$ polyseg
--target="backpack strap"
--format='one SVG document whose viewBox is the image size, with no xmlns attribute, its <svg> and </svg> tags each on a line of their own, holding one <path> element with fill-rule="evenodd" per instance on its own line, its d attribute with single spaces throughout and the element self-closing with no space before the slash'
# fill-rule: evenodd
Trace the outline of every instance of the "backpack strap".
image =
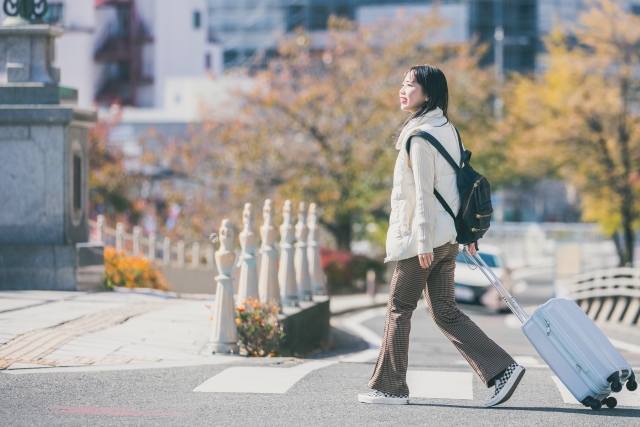
<svg viewBox="0 0 640 427">
<path fill-rule="evenodd" d="M 429 133 L 425 131 L 419 131 L 409 136 L 407 140 L 406 147 L 407 153 L 410 154 L 410 142 L 413 137 L 420 137 L 425 139 L 435 147 L 438 151 L 445 159 L 452 166 L 456 173 L 459 173 L 460 167 L 453 159 L 446 149 L 442 145 L 434 136 Z M 458 141 L 461 147 L 460 139 Z M 461 154 L 462 156 L 462 149 Z"/>
<path fill-rule="evenodd" d="M 435 137 L 426 131 L 419 131 L 408 138 L 406 146 L 407 153 L 410 154 L 410 142 L 412 137 L 421 137 L 427 140 L 433 145 L 455 170 L 457 174 L 461 168 L 456 163 L 447 151 Z M 445 210 L 455 221 L 456 217 L 448 204 L 434 187 L 434 194 L 437 199 Z M 456 128 L 456 132 L 458 135 L 458 142 L 460 146 L 461 153 L 462 155 L 462 146 L 459 134 Z"/>
<path fill-rule="evenodd" d="M 434 194 L 436 198 L 447 212 L 454 220 L 454 223 L 456 218 L 456 217 L 450 207 L 444 199 L 434 187 Z"/>
</svg>

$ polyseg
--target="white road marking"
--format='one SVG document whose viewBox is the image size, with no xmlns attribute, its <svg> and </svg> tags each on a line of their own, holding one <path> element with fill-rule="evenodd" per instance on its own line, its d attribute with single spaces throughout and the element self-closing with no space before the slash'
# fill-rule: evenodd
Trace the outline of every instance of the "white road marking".
<svg viewBox="0 0 640 427">
<path fill-rule="evenodd" d="M 527 290 L 528 286 L 527 282 L 524 280 L 519 280 L 514 284 L 512 293 L 515 295 L 522 293 Z"/>
<path fill-rule="evenodd" d="M 612 395 L 617 401 L 617 407 L 623 406 L 628 407 L 640 407 L 640 391 L 629 392 L 624 386 L 622 391 L 618 393 L 612 393 Z M 553 381 L 560 392 L 565 403 L 570 404 L 581 404 L 571 393 L 568 389 L 557 376 L 552 376 Z"/>
<path fill-rule="evenodd" d="M 472 384 L 473 378 L 473 373 L 434 371 L 413 371 L 409 370 L 407 373 L 407 381 L 410 391 L 410 397 L 419 397 L 441 399 L 450 399 L 473 400 L 473 388 Z"/>
<path fill-rule="evenodd" d="M 372 348 L 355 353 L 345 357 L 339 357 L 339 361 L 345 363 L 363 363 L 371 361 L 377 359 L 379 354 L 380 350 L 379 348 Z"/>
<path fill-rule="evenodd" d="M 564 403 L 571 404 L 580 404 L 571 393 L 568 389 L 560 380 L 557 376 L 553 376 L 550 378 L 552 378 L 556 386 L 560 392 L 563 399 Z"/>
<path fill-rule="evenodd" d="M 362 325 L 363 322 L 386 314 L 386 307 L 374 308 L 349 317 L 341 321 L 340 324 L 348 329 L 369 343 L 371 347 L 380 347 L 382 343 L 382 337 L 368 328 Z"/>
<path fill-rule="evenodd" d="M 616 348 L 629 352 L 637 354 L 640 354 L 640 345 L 633 344 L 618 340 L 609 338 L 609 340 Z"/>
<path fill-rule="evenodd" d="M 225 370 L 204 382 L 192 391 L 196 392 L 248 393 L 260 393 L 283 394 L 287 392 L 290 388 L 312 371 L 326 367 L 337 363 L 337 361 L 316 361 L 312 362 L 308 362 L 292 368 L 254 367 L 233 367 Z"/>
<path fill-rule="evenodd" d="M 514 360 L 519 364 L 526 368 L 548 368 L 547 364 L 543 362 L 541 363 L 537 358 L 530 356 L 513 356 Z"/>
<path fill-rule="evenodd" d="M 526 368 L 548 368 L 548 366 L 543 362 L 538 361 L 535 357 L 529 356 L 513 356 L 514 360 L 519 364 Z M 457 365 L 468 365 L 468 362 L 465 360 L 458 360 L 454 362 Z"/>
<path fill-rule="evenodd" d="M 103 365 L 93 365 L 73 367 L 48 367 L 24 369 L 19 369 L 1 370 L 0 373 L 17 375 L 26 374 L 41 374 L 57 373 L 61 372 L 66 373 L 89 372 L 109 371 L 132 370 L 171 368 L 208 365 L 227 364 L 236 363 L 245 360 L 241 357 L 227 356 L 212 356 L 210 357 L 203 357 L 199 359 L 189 359 L 181 361 L 163 361 L 147 363 L 124 364 L 114 365 L 107 364 Z"/>
<path fill-rule="evenodd" d="M 508 328 L 513 329 L 520 329 L 522 324 L 521 323 L 514 314 L 510 314 L 506 316 L 505 317 L 505 324 Z"/>
</svg>

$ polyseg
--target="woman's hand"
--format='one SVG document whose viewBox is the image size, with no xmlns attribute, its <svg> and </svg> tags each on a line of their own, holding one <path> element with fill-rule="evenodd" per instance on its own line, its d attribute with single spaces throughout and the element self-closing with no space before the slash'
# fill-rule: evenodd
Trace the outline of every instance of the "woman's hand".
<svg viewBox="0 0 640 427">
<path fill-rule="evenodd" d="M 419 261 L 422 268 L 425 269 L 427 268 L 432 264 L 434 256 L 433 253 L 427 253 L 425 254 L 421 254 L 417 257 L 419 257 Z"/>
<path fill-rule="evenodd" d="M 468 245 L 468 250 L 470 255 L 475 255 L 477 254 L 477 250 L 476 245 L 475 243 L 472 243 Z"/>
</svg>

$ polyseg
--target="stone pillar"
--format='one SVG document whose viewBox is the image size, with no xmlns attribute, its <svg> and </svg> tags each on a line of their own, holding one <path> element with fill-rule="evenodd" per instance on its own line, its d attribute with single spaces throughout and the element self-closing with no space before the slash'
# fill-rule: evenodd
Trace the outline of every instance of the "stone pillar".
<svg viewBox="0 0 640 427">
<path fill-rule="evenodd" d="M 307 245 L 307 251 L 312 292 L 316 295 L 327 295 L 326 282 L 325 275 L 321 265 L 319 237 L 320 233 L 320 227 L 317 220 L 317 207 L 315 203 L 311 203 L 309 209 L 309 214 L 307 222 L 309 230 L 309 235 Z"/>
<path fill-rule="evenodd" d="M 209 345 L 209 350 L 211 353 L 234 354 L 238 354 L 238 337 L 237 328 L 235 320 L 236 317 L 233 296 L 233 287 L 231 275 L 234 267 L 236 255 L 232 248 L 233 240 L 233 229 L 229 220 L 224 218 L 220 231 L 220 248 L 215 254 L 216 265 L 219 273 L 216 277 L 217 285 L 213 315 L 214 316 Z"/>
<path fill-rule="evenodd" d="M 312 297 L 311 282 L 309 272 L 309 265 L 307 251 L 307 241 L 309 230 L 307 223 L 307 214 L 305 202 L 300 202 L 299 206 L 298 221 L 295 227 L 295 232 L 297 241 L 295 245 L 295 259 L 296 281 L 300 299 L 304 301 L 311 301 Z"/>
<path fill-rule="evenodd" d="M 278 278 L 282 299 L 283 305 L 298 306 L 299 299 L 296 281 L 296 275 L 294 262 L 295 254 L 295 249 L 294 245 L 295 237 L 295 227 L 293 222 L 291 202 L 288 199 L 285 203 L 283 213 L 284 221 L 280 228 L 281 241 L 280 244 L 280 258 Z"/>
<path fill-rule="evenodd" d="M 281 307 L 280 289 L 278 281 L 278 263 L 276 243 L 278 232 L 273 221 L 272 210 L 272 201 L 268 199 L 264 202 L 263 213 L 264 224 L 260 229 L 262 243 L 260 251 L 261 257 L 259 279 L 259 296 L 261 302 L 271 302 Z"/>
<path fill-rule="evenodd" d="M 240 273 L 238 291 L 237 304 L 239 305 L 250 297 L 255 300 L 259 299 L 258 284 L 258 280 L 256 268 L 256 258 L 255 254 L 257 246 L 258 237 L 254 231 L 254 221 L 251 203 L 246 203 L 243 212 L 243 231 L 240 233 L 239 238 L 242 250 L 239 261 Z"/>
<path fill-rule="evenodd" d="M 59 70 L 53 66 L 55 38 L 63 34 L 62 28 L 47 25 L 31 24 L 24 18 L 8 18 L 0 28 L 0 198 L 2 205 L 0 212 L 0 290 L 46 289 L 51 290 L 102 290 L 104 277 L 104 249 L 101 243 L 89 243 L 88 210 L 88 132 L 97 120 L 96 112 L 74 108 L 78 91 L 59 87 Z"/>
</svg>

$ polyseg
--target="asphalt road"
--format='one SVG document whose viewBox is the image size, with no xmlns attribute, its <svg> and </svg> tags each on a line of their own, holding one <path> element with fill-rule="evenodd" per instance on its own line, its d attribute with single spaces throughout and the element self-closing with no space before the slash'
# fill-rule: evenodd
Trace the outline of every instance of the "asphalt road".
<svg viewBox="0 0 640 427">
<path fill-rule="evenodd" d="M 335 355 L 366 348 L 362 340 L 341 331 L 336 332 L 338 348 L 314 359 L 330 357 L 335 363 L 305 374 L 284 393 L 210 392 L 193 391 L 230 367 L 225 365 L 162 369 L 68 373 L 0 374 L 0 426 L 259 426 L 329 426 L 426 425 L 451 426 L 640 426 L 640 407 L 621 407 L 594 412 L 580 405 L 565 403 L 560 391 L 552 379 L 553 373 L 546 367 L 537 365 L 535 352 L 518 329 L 506 326 L 505 315 L 496 315 L 469 307 L 463 307 L 484 330 L 514 356 L 523 357 L 531 364 L 519 388 L 510 401 L 499 407 L 487 410 L 481 403 L 491 395 L 453 347 L 433 324 L 422 300 L 414 315 L 410 349 L 410 370 L 420 373 L 445 375 L 443 380 L 423 385 L 426 391 L 436 395 L 446 384 L 448 375 L 468 374 L 469 382 L 468 397 L 437 398 L 413 397 L 409 406 L 382 406 L 357 403 L 357 393 L 368 391 L 366 384 L 372 373 L 375 360 L 362 363 L 339 363 Z M 232 367 L 265 368 L 269 371 L 298 369 L 314 362 L 268 359 L 245 359 Z M 547 300 L 550 289 L 547 280 L 530 280 L 527 289 L 519 298 L 526 304 L 534 304 L 539 299 Z M 374 333 L 381 334 L 384 318 L 378 315 L 363 323 Z M 258 383 L 264 370 L 244 370 L 250 381 L 253 374 Z M 640 355 L 625 354 L 634 366 L 640 367 Z M 217 386 L 233 389 L 241 379 Z M 266 384 L 267 389 L 278 384 Z"/>
</svg>

